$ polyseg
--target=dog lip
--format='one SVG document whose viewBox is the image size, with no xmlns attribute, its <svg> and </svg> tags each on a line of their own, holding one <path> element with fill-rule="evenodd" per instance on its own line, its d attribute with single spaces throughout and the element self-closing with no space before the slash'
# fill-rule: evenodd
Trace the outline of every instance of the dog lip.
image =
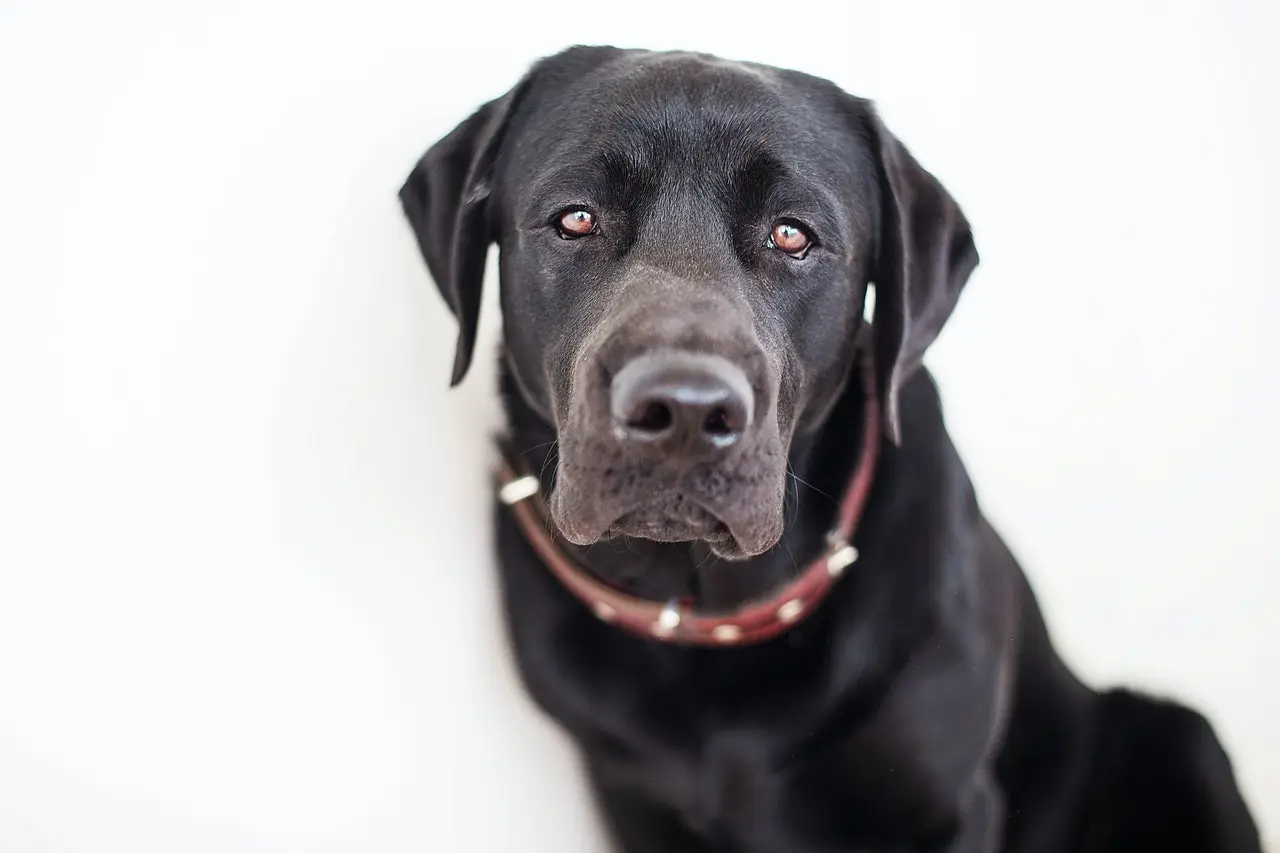
<svg viewBox="0 0 1280 853">
<path fill-rule="evenodd" d="M 781 508 L 772 521 L 762 518 L 747 518 L 721 521 L 727 534 L 720 542 L 709 541 L 713 551 L 720 559 L 735 560 L 743 560 L 761 555 L 777 545 L 783 535 L 783 526 Z M 762 516 L 766 512 L 762 507 L 760 511 Z"/>
<path fill-rule="evenodd" d="M 616 522 L 618 515 L 600 513 L 601 506 L 599 502 L 579 501 L 572 503 L 584 505 L 589 508 L 594 507 L 595 512 L 583 512 L 581 506 L 568 506 L 569 501 L 565 497 L 566 488 L 558 484 L 550 496 L 549 509 L 552 522 L 559 533 L 572 544 L 582 547 L 592 545 L 604 537 Z"/>
<path fill-rule="evenodd" d="M 745 554 L 746 550 L 734 535 L 731 525 L 709 508 L 682 492 L 678 498 L 685 506 L 684 512 L 678 514 L 659 504 L 643 502 L 607 509 L 604 502 L 576 499 L 568 493 L 575 490 L 558 488 L 552 492 L 549 509 L 552 521 L 560 534 L 572 544 L 583 547 L 618 536 L 630 536 L 671 543 L 701 540 L 712 546 L 713 551 L 730 555 Z M 692 508 L 695 517 L 689 517 Z"/>
<path fill-rule="evenodd" d="M 765 552 L 775 545 L 780 536 L 769 534 L 748 540 L 740 536 L 731 525 L 709 511 L 704 510 L 710 523 L 698 524 L 667 515 L 650 520 L 644 520 L 645 510 L 641 508 L 590 518 L 573 511 L 553 495 L 551 515 L 556 528 L 565 539 L 576 546 L 587 547 L 603 540 L 624 536 L 638 537 L 661 543 L 700 541 L 706 542 L 717 557 L 727 560 L 745 560 Z"/>
<path fill-rule="evenodd" d="M 702 522 L 677 517 L 668 513 L 653 516 L 647 507 L 634 508 L 621 514 L 595 541 L 623 536 L 637 537 L 663 543 L 674 543 L 700 541 L 706 543 L 718 558 L 730 561 L 745 560 L 766 552 L 776 544 L 781 535 L 781 526 L 774 534 L 768 525 L 764 525 L 765 533 L 748 539 L 739 535 L 734 526 L 698 502 L 697 506 L 704 518 Z M 744 532 L 760 532 L 749 525 Z"/>
<path fill-rule="evenodd" d="M 727 524 L 711 513 L 707 511 L 705 523 L 681 519 L 668 514 L 655 517 L 648 514 L 643 507 L 623 514 L 611 525 L 606 535 L 617 535 L 638 536 L 659 542 L 682 542 L 696 540 L 717 543 L 733 539 Z"/>
<path fill-rule="evenodd" d="M 764 553 L 776 546 L 783 534 L 785 482 L 780 469 L 775 479 L 772 465 L 780 456 L 776 453 L 762 453 L 755 467 L 726 462 L 699 466 L 683 473 L 652 466 L 648 461 L 631 465 L 625 460 L 604 458 L 589 442 L 569 441 L 563 449 L 548 507 L 551 521 L 565 541 L 582 548 L 607 538 L 633 536 L 659 542 L 705 542 L 721 559 L 744 560 Z M 587 458 L 591 464 L 577 465 L 578 458 Z"/>
</svg>

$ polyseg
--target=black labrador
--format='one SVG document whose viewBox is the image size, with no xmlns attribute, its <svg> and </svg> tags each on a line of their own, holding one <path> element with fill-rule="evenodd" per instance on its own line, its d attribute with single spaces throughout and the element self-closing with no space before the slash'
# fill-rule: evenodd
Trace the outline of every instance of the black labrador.
<svg viewBox="0 0 1280 853">
<path fill-rule="evenodd" d="M 461 381 L 472 359 L 487 247 L 499 244 L 504 340 L 501 378 L 512 462 L 526 473 L 509 481 L 497 512 L 502 584 L 511 641 L 528 692 L 575 737 L 618 849 L 636 853 L 901 851 L 1247 853 L 1261 848 L 1226 755 L 1206 719 L 1183 706 L 1125 691 L 1098 692 L 1081 683 L 1056 654 L 1023 573 L 982 512 L 944 426 L 937 390 L 921 363 L 978 262 L 970 227 L 956 202 L 883 125 L 871 104 L 806 74 L 692 54 L 577 47 L 540 62 L 507 94 L 483 106 L 425 154 L 400 193 L 430 271 L 460 325 L 453 382 Z M 828 541 L 849 490 L 857 491 L 852 542 Z M 547 503 L 546 536 L 517 514 L 528 499 Z M 763 626 L 734 618 L 761 603 L 780 605 Z M 827 559 L 831 582 L 816 580 L 808 567 Z M 775 597 L 794 593 L 803 577 L 810 602 Z M 848 484 L 875 466 L 862 491 Z"/>
</svg>

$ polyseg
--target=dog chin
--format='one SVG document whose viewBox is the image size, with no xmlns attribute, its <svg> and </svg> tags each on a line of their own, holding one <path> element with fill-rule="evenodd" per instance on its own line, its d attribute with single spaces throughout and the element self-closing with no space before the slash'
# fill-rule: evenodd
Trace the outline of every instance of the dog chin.
<svg viewBox="0 0 1280 853">
<path fill-rule="evenodd" d="M 600 541 L 625 536 L 665 543 L 703 542 L 722 560 L 743 560 L 764 553 L 777 545 L 783 533 L 782 489 L 775 495 L 762 495 L 755 501 L 741 500 L 723 513 L 685 490 L 658 487 L 646 498 L 637 495 L 611 500 L 597 488 L 581 488 L 580 482 L 594 483 L 593 478 L 576 476 L 562 467 L 549 507 L 552 521 L 562 536 L 575 545 L 588 546 Z M 727 484 L 719 483 L 721 493 Z"/>
<path fill-rule="evenodd" d="M 622 536 L 644 538 L 657 542 L 668 543 L 703 541 L 715 548 L 723 543 L 730 543 L 734 540 L 727 526 L 712 514 L 698 508 L 694 508 L 677 516 L 662 509 L 627 512 L 610 526 L 603 538 L 616 538 Z"/>
<path fill-rule="evenodd" d="M 566 536 L 576 544 L 583 545 L 625 537 L 645 539 L 661 543 L 688 543 L 701 542 L 707 545 L 716 557 L 726 560 L 744 560 L 764 552 L 776 545 L 781 535 L 752 539 L 749 547 L 735 535 L 729 525 L 711 513 L 698 507 L 690 507 L 677 514 L 668 512 L 663 508 L 642 509 L 625 513 L 607 527 L 598 537 L 591 541 L 577 541 L 580 537 Z"/>
</svg>

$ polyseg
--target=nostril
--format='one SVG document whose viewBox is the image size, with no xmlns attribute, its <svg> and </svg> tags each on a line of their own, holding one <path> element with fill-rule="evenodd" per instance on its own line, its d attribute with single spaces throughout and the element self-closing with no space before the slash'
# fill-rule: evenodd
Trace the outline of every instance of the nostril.
<svg viewBox="0 0 1280 853">
<path fill-rule="evenodd" d="M 703 432 L 712 437 L 725 437 L 738 431 L 730 425 L 728 411 L 722 407 L 716 407 L 705 417 L 703 424 Z"/>
<path fill-rule="evenodd" d="M 647 444 L 674 457 L 700 458 L 701 454 L 726 450 L 744 438 L 752 422 L 752 389 L 741 369 L 722 358 L 694 353 L 658 352 L 636 357 L 614 374 L 609 390 L 609 405 L 616 438 L 636 445 Z"/>
<path fill-rule="evenodd" d="M 703 440 L 713 447 L 724 449 L 734 445 L 741 437 L 747 425 L 744 411 L 732 405 L 727 406 L 721 405 L 713 408 L 703 419 L 701 429 Z"/>
<path fill-rule="evenodd" d="M 674 420 L 674 416 L 669 406 L 661 401 L 650 401 L 642 407 L 637 416 L 628 419 L 626 424 L 630 429 L 641 432 L 655 434 L 664 432 L 672 427 Z"/>
</svg>

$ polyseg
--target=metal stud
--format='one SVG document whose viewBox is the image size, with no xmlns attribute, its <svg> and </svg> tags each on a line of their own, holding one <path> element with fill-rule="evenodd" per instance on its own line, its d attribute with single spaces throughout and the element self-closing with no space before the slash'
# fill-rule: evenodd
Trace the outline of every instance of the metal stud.
<svg viewBox="0 0 1280 853">
<path fill-rule="evenodd" d="M 506 483 L 498 490 L 498 498 L 503 504 L 510 506 L 534 496 L 540 491 L 540 481 L 536 476 L 527 475 Z"/>
<path fill-rule="evenodd" d="M 829 554 L 827 561 L 827 567 L 829 574 L 833 577 L 839 577 L 847 567 L 853 564 L 858 558 L 858 551 L 853 545 L 845 544 Z"/>
<path fill-rule="evenodd" d="M 617 614 L 617 610 L 605 602 L 599 601 L 593 604 L 593 610 L 595 614 L 601 621 L 610 622 L 616 618 Z"/>
<path fill-rule="evenodd" d="M 674 634 L 681 621 L 681 616 L 675 601 L 669 601 L 663 608 L 651 628 L 655 635 L 661 637 L 668 637 Z"/>
<path fill-rule="evenodd" d="M 737 641 L 742 636 L 742 630 L 738 626 L 731 624 L 721 624 L 712 629 L 712 637 L 716 640 L 722 643 L 732 643 Z"/>
<path fill-rule="evenodd" d="M 783 623 L 789 623 L 794 621 L 802 614 L 804 607 L 804 602 L 800 599 L 792 599 L 783 604 L 776 612 L 776 618 Z"/>
</svg>

